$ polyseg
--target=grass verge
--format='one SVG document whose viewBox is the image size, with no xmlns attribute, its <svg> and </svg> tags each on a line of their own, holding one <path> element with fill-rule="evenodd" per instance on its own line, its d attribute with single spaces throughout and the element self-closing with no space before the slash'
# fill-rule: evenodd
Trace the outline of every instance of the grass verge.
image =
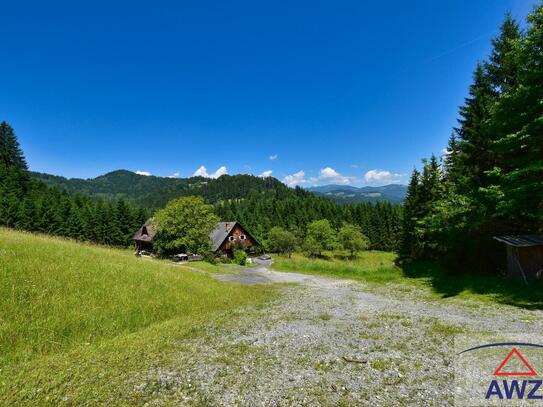
<svg viewBox="0 0 543 407">
<path fill-rule="evenodd" d="M 382 294 L 388 292 L 398 294 L 403 293 L 416 292 L 428 299 L 454 298 L 477 303 L 485 302 L 506 304 L 529 309 L 543 309 L 543 282 L 534 282 L 527 287 L 523 282 L 498 276 L 469 273 L 458 275 L 449 274 L 443 268 L 432 262 L 415 262 L 406 266 L 402 269 L 393 264 L 395 257 L 394 253 L 374 251 L 367 251 L 359 254 L 356 259 L 346 260 L 342 253 L 327 252 L 322 258 L 311 259 L 299 254 L 293 254 L 291 260 L 285 256 L 274 256 L 273 268 L 279 271 L 289 271 L 301 273 L 322 275 L 338 278 L 345 278 L 360 281 L 375 289 Z"/>
</svg>

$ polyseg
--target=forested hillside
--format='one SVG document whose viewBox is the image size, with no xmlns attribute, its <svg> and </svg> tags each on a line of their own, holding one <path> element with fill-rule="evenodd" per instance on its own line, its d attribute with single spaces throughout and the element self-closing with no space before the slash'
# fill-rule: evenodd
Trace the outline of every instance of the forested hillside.
<svg viewBox="0 0 543 407">
<path fill-rule="evenodd" d="M 125 246 L 129 244 L 132 234 L 148 216 L 148 210 L 131 205 L 122 200 L 103 200 L 77 194 L 71 195 L 54 187 L 48 187 L 42 181 L 30 179 L 25 158 L 12 128 L 3 121 L 0 125 L 0 225 L 25 230 L 65 236 L 80 240 L 91 241 L 108 245 Z"/>
<path fill-rule="evenodd" d="M 492 41 L 492 51 L 488 60 L 476 66 L 468 96 L 459 111 L 458 127 L 453 131 L 444 160 L 440 162 L 434 157 L 424 162 L 422 172 L 415 171 L 412 176 L 406 201 L 401 254 L 406 259 L 438 259 L 459 270 L 472 271 L 495 270 L 498 264 L 503 264 L 503 247 L 492 240 L 492 236 L 500 234 L 531 233 L 543 232 L 543 6 L 539 5 L 528 17 L 528 28 L 524 33 L 511 16 L 507 16 L 501 27 L 499 36 Z"/>
<path fill-rule="evenodd" d="M 300 188 L 291 189 L 272 177 L 262 178 L 249 175 L 224 175 L 217 179 L 197 177 L 182 179 L 143 176 L 127 171 L 116 171 L 91 180 L 71 179 L 28 171 L 25 159 L 12 128 L 5 122 L 0 125 L 0 148 L 3 159 L 0 169 L 1 180 L 0 225 L 118 246 L 128 245 L 132 235 L 151 214 L 175 197 L 195 195 L 201 196 L 209 203 L 213 204 L 217 213 L 222 220 L 237 220 L 247 227 L 258 240 L 265 244 L 270 228 L 280 226 L 292 231 L 301 242 L 305 236 L 307 225 L 312 221 L 326 219 L 337 229 L 345 223 L 351 223 L 359 226 L 370 241 L 370 248 L 382 250 L 396 250 L 399 244 L 401 207 L 390 203 L 342 205 Z"/>
<path fill-rule="evenodd" d="M 397 250 L 399 243 L 401 228 L 401 206 L 395 205 L 389 203 L 341 205 L 331 200 L 319 197 L 301 188 L 291 189 L 282 190 L 274 190 L 266 192 L 252 192 L 242 199 L 223 200 L 215 204 L 217 214 L 223 219 L 230 219 L 239 221 L 250 230 L 255 237 L 261 240 L 267 238 L 267 232 L 274 226 L 280 226 L 292 231 L 301 241 L 305 235 L 307 225 L 314 220 L 328 219 L 334 228 L 339 228 L 342 224 L 347 223 L 358 225 L 370 241 L 370 248 L 390 251 Z"/>
<path fill-rule="evenodd" d="M 243 197 L 251 191 L 260 191 L 280 189 L 284 190 L 289 188 L 274 178 L 263 178 L 250 175 L 224 175 L 217 179 L 199 177 L 181 178 L 172 178 L 140 175 L 126 170 L 119 170 L 91 179 L 68 179 L 64 177 L 32 172 L 31 177 L 42 181 L 48 185 L 58 187 L 70 193 L 79 193 L 94 197 L 109 199 L 123 198 L 145 208 L 152 210 L 163 208 L 167 202 L 176 197 L 194 195 L 202 196 L 207 202 L 212 203 L 224 199 L 229 199 Z"/>
</svg>

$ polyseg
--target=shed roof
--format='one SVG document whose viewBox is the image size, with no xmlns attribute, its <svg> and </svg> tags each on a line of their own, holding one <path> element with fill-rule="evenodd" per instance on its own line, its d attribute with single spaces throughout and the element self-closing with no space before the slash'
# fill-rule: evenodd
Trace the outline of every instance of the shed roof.
<svg viewBox="0 0 543 407">
<path fill-rule="evenodd" d="M 210 238 L 212 242 L 212 247 L 213 251 L 219 250 L 218 249 L 235 226 L 238 223 L 234 221 L 235 222 L 218 222 L 215 228 L 210 234 Z M 229 228 L 225 227 L 229 224 Z"/>
<path fill-rule="evenodd" d="M 527 247 L 538 246 L 543 245 L 543 236 L 537 235 L 503 235 L 501 236 L 494 236 L 493 238 L 496 240 L 511 246 L 518 247 Z"/>
</svg>

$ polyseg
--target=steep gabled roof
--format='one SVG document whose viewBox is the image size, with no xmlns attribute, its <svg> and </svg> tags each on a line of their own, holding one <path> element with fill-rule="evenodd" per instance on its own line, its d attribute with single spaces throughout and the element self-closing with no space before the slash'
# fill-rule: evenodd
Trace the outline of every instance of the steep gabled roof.
<svg viewBox="0 0 543 407">
<path fill-rule="evenodd" d="M 154 218 L 150 218 L 135 234 L 132 239 L 138 241 L 150 242 L 152 241 L 156 234 L 157 233 L 152 223 L 153 219 Z"/>
<path fill-rule="evenodd" d="M 218 222 L 215 228 L 210 234 L 210 238 L 212 242 L 212 250 L 215 251 L 219 248 L 233 229 L 238 222 Z M 227 229 L 226 225 L 229 225 L 228 231 Z"/>
<path fill-rule="evenodd" d="M 214 229 L 212 231 L 209 236 L 212 243 L 212 250 L 217 251 L 229 235 L 236 225 L 240 226 L 245 232 L 248 235 L 258 244 L 257 240 L 252 236 L 236 221 L 231 221 L 229 222 L 218 222 Z M 157 232 L 153 224 L 153 218 L 151 218 L 137 231 L 133 237 L 133 240 L 147 242 L 152 242 Z M 229 226 L 227 230 L 227 225 Z"/>
</svg>

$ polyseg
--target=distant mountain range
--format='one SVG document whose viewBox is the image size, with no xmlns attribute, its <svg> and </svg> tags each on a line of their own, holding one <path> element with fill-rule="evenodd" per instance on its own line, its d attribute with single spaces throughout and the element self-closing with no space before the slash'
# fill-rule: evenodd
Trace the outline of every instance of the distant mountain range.
<svg viewBox="0 0 543 407">
<path fill-rule="evenodd" d="M 170 200 L 179 196 L 196 195 L 202 196 L 211 203 L 223 200 L 244 198 L 253 192 L 276 191 L 282 193 L 288 193 L 289 188 L 278 180 L 272 177 L 264 178 L 248 175 L 224 175 L 216 179 L 200 177 L 180 178 L 173 178 L 141 175 L 125 170 L 118 170 L 90 179 L 68 178 L 43 173 L 31 172 L 31 176 L 42 181 L 49 186 L 54 186 L 72 193 L 77 193 L 107 199 L 114 199 L 123 198 L 144 207 L 151 209 L 161 208 Z M 388 201 L 392 203 L 401 203 L 406 195 L 407 186 L 394 184 L 380 187 L 365 187 L 359 188 L 341 185 L 330 185 L 308 188 L 307 191 L 317 195 L 332 199 L 339 203 L 351 203 Z"/>
<path fill-rule="evenodd" d="M 368 186 L 362 187 L 356 187 L 345 185 L 338 185 L 332 184 L 328 185 L 307 188 L 307 190 L 316 194 L 327 197 L 343 204 L 350 203 L 387 201 L 393 203 L 401 203 L 405 199 L 407 192 L 407 185 L 393 184 L 375 187 Z"/>
</svg>

